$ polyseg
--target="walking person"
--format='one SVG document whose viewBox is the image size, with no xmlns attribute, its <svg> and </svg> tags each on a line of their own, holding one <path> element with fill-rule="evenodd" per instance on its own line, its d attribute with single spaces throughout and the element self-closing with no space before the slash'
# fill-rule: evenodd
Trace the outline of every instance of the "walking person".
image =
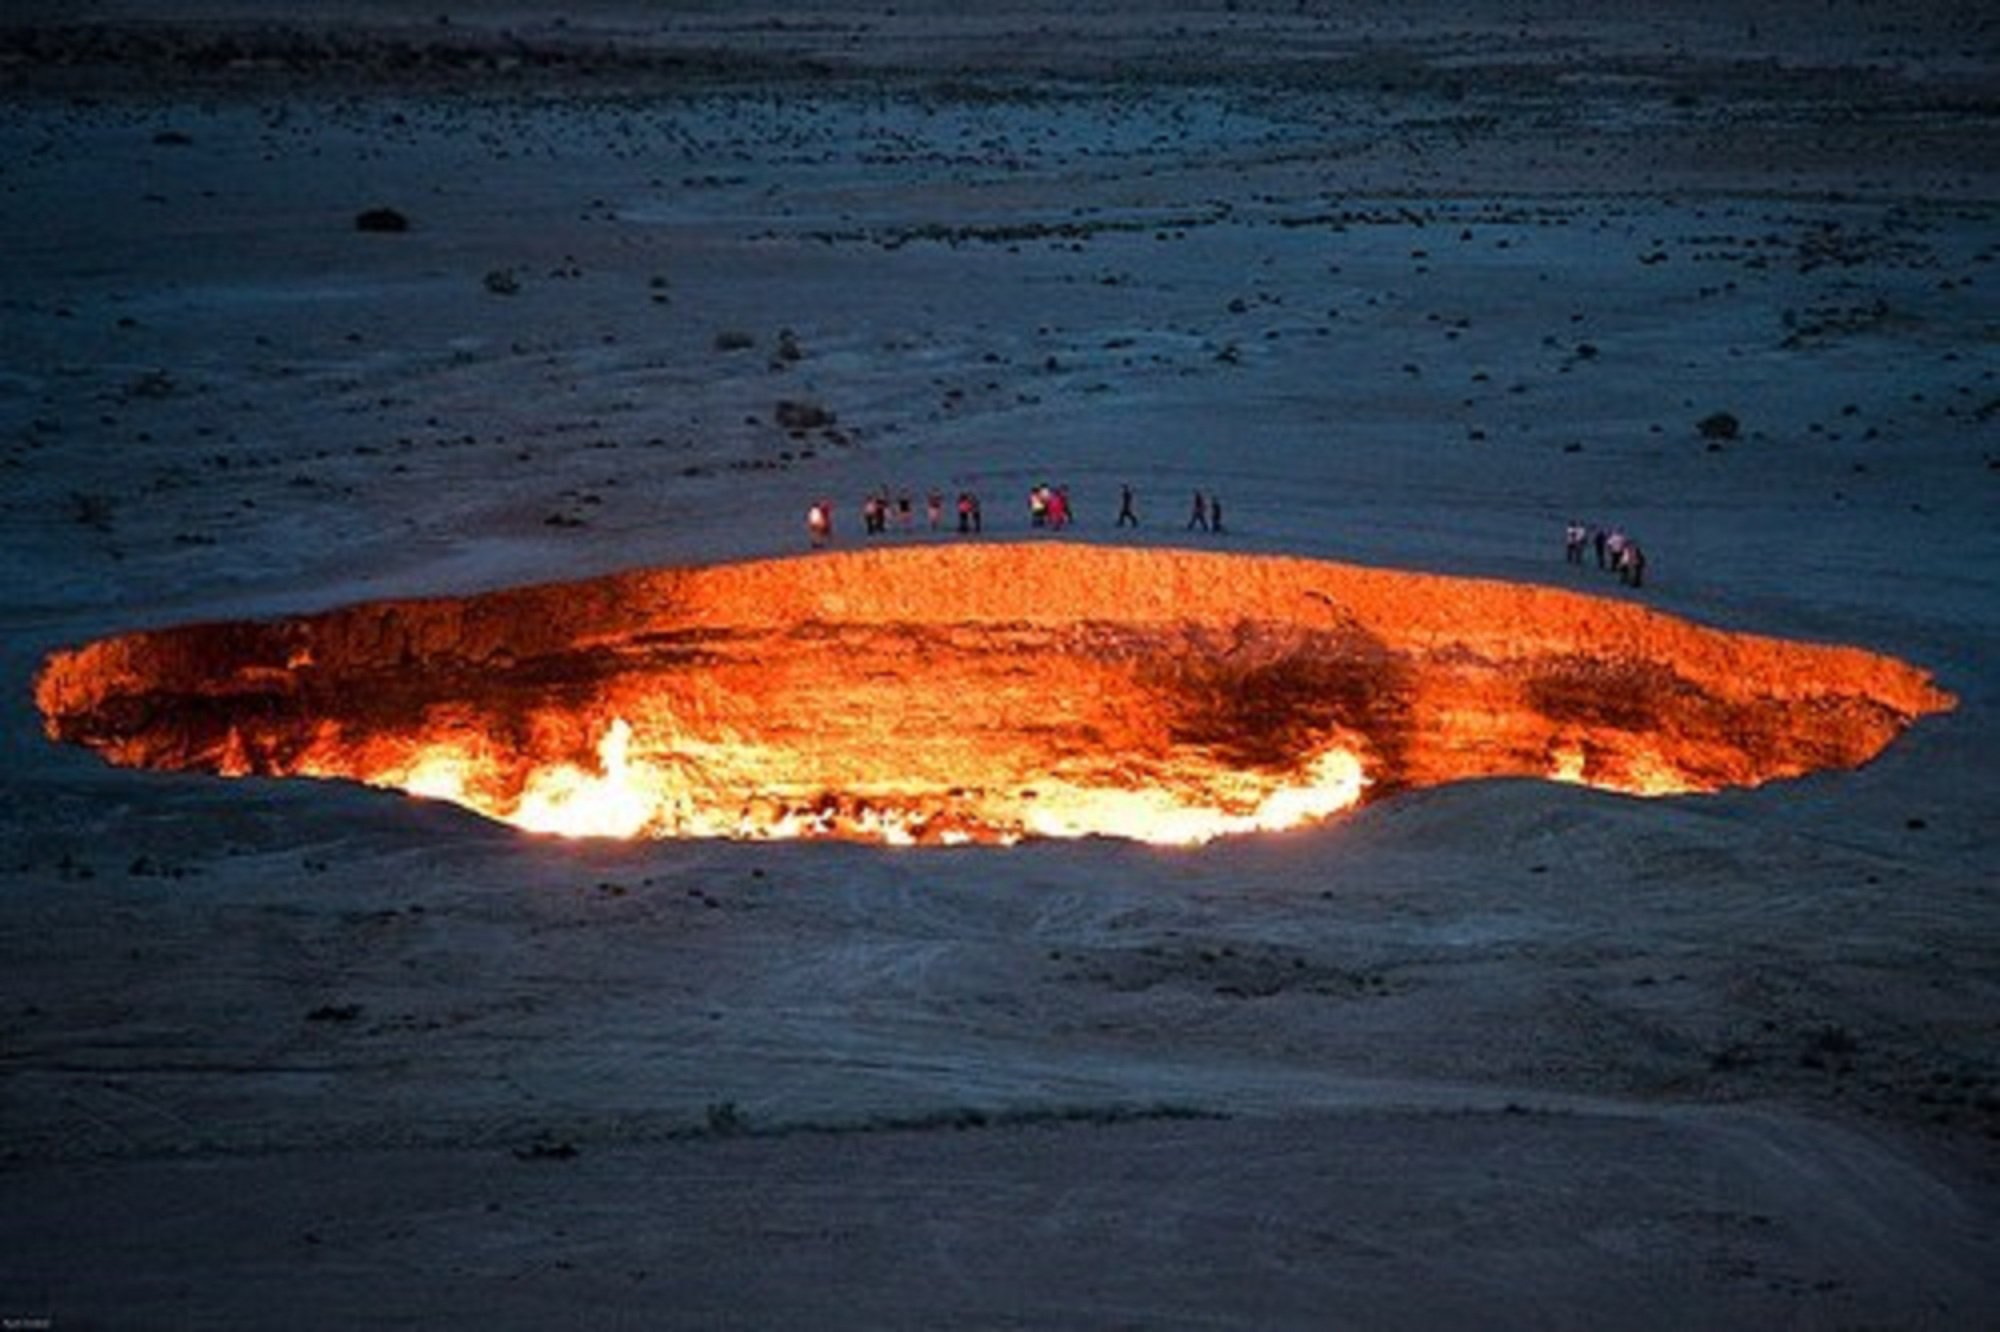
<svg viewBox="0 0 2000 1332">
<path fill-rule="evenodd" d="M 1566 562 L 1580 566 L 1583 561 L 1583 552 L 1586 540 L 1586 528 L 1579 522 L 1572 520 L 1567 524 L 1565 531 L 1565 554 Z"/>
<path fill-rule="evenodd" d="M 931 532 L 936 532 L 940 530 L 942 521 L 944 501 L 941 492 L 934 489 L 927 494 L 927 513 L 928 527 Z"/>
<path fill-rule="evenodd" d="M 1212 533 L 1219 534 L 1224 532 L 1222 513 L 1222 506 L 1218 496 L 1211 494 L 1209 498 L 1209 528 Z"/>
<path fill-rule="evenodd" d="M 1591 543 L 1594 547 L 1597 566 L 1601 571 L 1607 567 L 1607 547 L 1608 531 L 1601 525 L 1595 525 L 1591 534 Z"/>
<path fill-rule="evenodd" d="M 832 510 L 830 501 L 822 500 L 811 505 L 808 510 L 807 519 L 811 544 L 815 549 L 825 546 L 832 537 Z"/>
<path fill-rule="evenodd" d="M 1135 528 L 1139 526 L 1134 506 L 1134 493 L 1129 484 L 1122 484 L 1120 507 L 1115 526 L 1121 528 L 1129 525 Z"/>
<path fill-rule="evenodd" d="M 1205 532 L 1209 530 L 1209 510 L 1207 500 L 1201 491 L 1195 490 L 1193 496 L 1191 515 L 1187 525 L 1188 530 L 1200 530 Z"/>
</svg>

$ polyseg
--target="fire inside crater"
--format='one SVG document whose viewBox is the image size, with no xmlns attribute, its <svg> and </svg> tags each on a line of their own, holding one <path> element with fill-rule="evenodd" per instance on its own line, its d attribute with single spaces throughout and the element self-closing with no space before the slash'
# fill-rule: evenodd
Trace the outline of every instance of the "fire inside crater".
<svg viewBox="0 0 2000 1332">
<path fill-rule="evenodd" d="M 864 551 L 712 567 L 653 570 L 448 599 L 382 601 L 281 620 L 187 626 L 115 637 L 50 656 L 36 685 L 47 733 L 132 767 L 350 779 L 448 801 L 535 832 L 612 837 L 840 837 L 891 842 L 980 842 L 1100 834 L 1179 844 L 1312 822 L 1384 793 L 1475 777 L 1532 776 L 1645 795 L 1709 791 L 1866 763 L 1915 719 L 1955 704 L 1921 669 L 1863 650 L 1719 631 L 1624 603 L 1549 588 L 1281 558 L 1091 546 L 981 544 Z"/>
</svg>

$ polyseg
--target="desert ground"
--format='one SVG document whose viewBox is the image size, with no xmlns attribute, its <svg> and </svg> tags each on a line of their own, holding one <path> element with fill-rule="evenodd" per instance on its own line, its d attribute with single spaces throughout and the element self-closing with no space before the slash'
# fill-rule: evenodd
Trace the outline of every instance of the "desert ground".
<svg viewBox="0 0 2000 1332">
<path fill-rule="evenodd" d="M 23 2 L 0 27 L 0 1319 L 9 1327 L 1992 1328 L 2000 1315 L 2000 16 L 1978 3 L 1424 3 L 572 4 L 180 4 Z M 840 550 L 864 545 L 855 509 L 876 486 L 982 493 L 988 541 L 1033 541 L 1021 497 L 1042 480 L 1073 490 L 1077 541 L 1286 555 L 1561 586 L 1731 629 L 1863 647 L 1919 665 L 1958 698 L 1864 767 L 1716 794 L 1649 799 L 1536 780 L 1470 782 L 1393 796 L 1307 829 L 1171 849 L 1108 838 L 965 847 L 549 838 L 359 784 L 123 770 L 45 737 L 33 686 L 49 654 L 115 633 L 806 551 L 805 507 L 830 496 Z M 1566 520 L 1619 524 L 1649 551 L 1645 589 L 1562 561 Z M 1194 489 L 1227 504 L 1226 536 L 1185 529 Z M 1143 526 L 1112 529 L 1121 483 L 1137 492 Z"/>
</svg>

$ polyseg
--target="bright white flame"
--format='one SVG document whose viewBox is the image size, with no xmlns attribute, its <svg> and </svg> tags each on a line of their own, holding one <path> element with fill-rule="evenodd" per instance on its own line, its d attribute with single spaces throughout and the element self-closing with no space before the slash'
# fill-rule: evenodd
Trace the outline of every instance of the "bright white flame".
<svg viewBox="0 0 2000 1332">
<path fill-rule="evenodd" d="M 1029 834 L 1048 837 L 1121 836 L 1164 845 L 1199 845 L 1220 837 L 1290 828 L 1325 818 L 1357 803 L 1368 781 L 1355 754 L 1336 747 L 1318 756 L 1307 769 L 1303 784 L 1282 785 L 1264 794 L 1248 813 L 1234 813 L 1208 805 L 1186 803 L 1168 791 L 1083 788 L 1060 784 L 1042 787 L 1036 800 L 1024 807 L 1023 826 Z"/>
<path fill-rule="evenodd" d="M 704 807 L 694 792 L 725 770 L 739 783 L 755 785 L 755 772 L 782 770 L 782 761 L 753 747 L 677 742 L 669 764 L 634 756 L 634 727 L 615 716 L 598 743 L 595 771 L 566 762 L 533 769 L 512 800 L 495 795 L 489 762 L 465 743 L 437 743 L 374 778 L 374 783 L 464 805 L 532 832 L 569 837 L 630 838 L 645 835 L 755 839 L 842 836 L 906 846 L 928 841 L 952 846 L 975 841 L 1014 843 L 1024 836 L 1064 838 L 1110 835 L 1166 845 L 1197 845 L 1225 836 L 1285 829 L 1326 818 L 1357 803 L 1368 781 L 1356 756 L 1342 747 L 1322 752 L 1295 781 L 1269 787 L 1267 779 L 1248 772 L 1213 773 L 1204 785 L 1119 788 L 1086 786 L 1055 780 L 1038 783 L 1034 797 L 983 797 L 960 809 L 930 793 L 867 790 L 839 803 L 821 797 L 786 800 L 779 792 L 742 807 Z"/>
<path fill-rule="evenodd" d="M 1586 754 L 1581 744 L 1565 744 L 1552 753 L 1548 776 L 1551 781 L 1572 784 L 1584 784 L 1585 777 Z"/>
<path fill-rule="evenodd" d="M 1552 751 L 1547 775 L 1552 781 L 1583 785 L 1630 795 L 1652 797 L 1697 793 L 1709 789 L 1693 781 L 1653 749 L 1639 748 L 1621 757 L 1621 770 L 1587 769 L 1587 755 L 1581 742 L 1569 742 Z"/>
<path fill-rule="evenodd" d="M 473 761 L 457 750 L 440 747 L 426 752 L 393 784 L 413 794 L 425 798 L 465 803 L 468 780 L 474 769 Z"/>
<path fill-rule="evenodd" d="M 635 838 L 655 819 L 658 796 L 647 791 L 640 772 L 629 761 L 632 727 L 622 718 L 613 719 L 598 747 L 600 771 L 592 774 L 567 763 L 535 770 L 508 820 L 527 830 L 571 837 Z"/>
<path fill-rule="evenodd" d="M 1680 770 L 1649 749 L 1640 749 L 1627 758 L 1623 777 L 1614 776 L 1602 785 L 1629 794 L 1651 797 L 1697 793 L 1705 788 L 1688 780 Z"/>
</svg>

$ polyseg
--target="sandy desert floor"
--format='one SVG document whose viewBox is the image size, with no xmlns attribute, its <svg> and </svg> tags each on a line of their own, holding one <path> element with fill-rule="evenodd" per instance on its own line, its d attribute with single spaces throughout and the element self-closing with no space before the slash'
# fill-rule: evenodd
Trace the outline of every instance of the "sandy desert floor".
<svg viewBox="0 0 2000 1332">
<path fill-rule="evenodd" d="M 1978 4 L 1655 4 L 1633 21 L 1581 4 L 579 5 L 559 24 L 512 5 L 344 3 L 338 26 L 283 27 L 269 3 L 158 5 L 9 5 L 0 54 L 0 1096 L 0 1316 L 11 1326 L 1980 1328 L 2000 1323 L 2000 521 L 2000 20 Z M 1651 604 L 1710 624 L 1867 647 L 1923 665 L 1960 699 L 1863 769 L 1713 796 L 1648 801 L 1540 782 L 1467 783 L 1380 802 L 1319 828 L 1185 851 L 1104 840 L 910 852 L 845 844 L 560 842 L 358 786 L 125 772 L 43 738 L 31 685 L 47 652 L 125 630 L 803 550 L 805 504 L 834 496 L 847 546 L 873 486 L 981 490 L 994 535 L 1029 536 L 1018 497 L 1045 478 L 1073 488 L 1085 541 L 1106 541 L 1121 481 L 1140 494 L 1143 542 L 1278 552 L 1635 595 L 1560 560 L 1566 518 L 1620 523 L 1648 546 Z M 1193 488 L 1224 497 L 1226 539 L 1183 530 Z M 814 403 L 831 423 L 784 430 L 777 403 Z M 407 232 L 357 230 L 368 208 L 397 209 Z M 1727 441 L 1696 429 L 1718 410 L 1742 422 Z"/>
</svg>

